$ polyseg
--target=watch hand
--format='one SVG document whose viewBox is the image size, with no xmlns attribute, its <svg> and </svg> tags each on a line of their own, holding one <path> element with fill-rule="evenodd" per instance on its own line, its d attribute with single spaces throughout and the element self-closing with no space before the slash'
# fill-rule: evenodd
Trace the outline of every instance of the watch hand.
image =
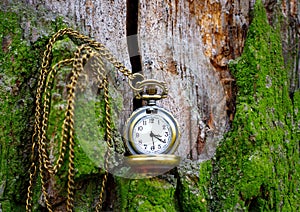
<svg viewBox="0 0 300 212">
<path fill-rule="evenodd" d="M 151 139 L 152 138 L 153 145 L 154 147 L 154 142 L 153 135 L 152 137 L 150 132 Z"/>
<path fill-rule="evenodd" d="M 161 137 L 163 136 L 159 135 L 154 134 L 151 130 L 150 135 L 152 137 Z"/>
<path fill-rule="evenodd" d="M 153 136 L 154 137 L 155 136 L 153 132 L 151 130 L 150 135 L 151 139 L 152 137 L 153 147 L 155 145 L 154 142 Z"/>
<path fill-rule="evenodd" d="M 151 130 L 150 134 L 150 138 L 151 136 L 153 141 L 153 137 L 159 140 L 160 142 L 165 143 L 167 142 L 165 140 L 164 142 L 161 138 L 160 139 L 161 135 L 155 135 Z"/>
<path fill-rule="evenodd" d="M 167 142 L 158 137 L 162 137 L 159 135 L 153 135 L 153 137 L 154 137 L 160 141 L 160 142 L 165 143 Z"/>
</svg>

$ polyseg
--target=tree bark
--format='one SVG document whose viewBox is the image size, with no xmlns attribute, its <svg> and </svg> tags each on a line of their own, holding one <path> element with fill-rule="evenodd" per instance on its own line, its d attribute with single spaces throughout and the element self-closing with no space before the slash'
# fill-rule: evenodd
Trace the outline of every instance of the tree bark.
<svg viewBox="0 0 300 212">
<path fill-rule="evenodd" d="M 151 179 L 139 180 L 128 180 L 110 175 L 107 185 L 103 211 L 143 211 L 147 210 L 170 211 L 206 211 L 231 210 L 235 211 L 276 210 L 299 210 L 299 166 L 299 133 L 300 129 L 299 108 L 300 101 L 299 36 L 299 3 L 294 0 L 270 1 L 240 1 L 236 0 L 216 1 L 168 1 L 164 0 L 150 1 L 97 1 L 83 0 L 67 1 L 45 0 L 42 5 L 39 1 L 3 1 L 0 5 L 1 27 L 0 31 L 2 47 L 0 58 L 1 67 L 0 80 L 1 130 L 0 211 L 24 211 L 30 162 L 31 138 L 33 131 L 35 91 L 43 52 L 50 36 L 60 28 L 72 27 L 102 43 L 128 68 L 135 72 L 142 72 L 146 77 L 166 81 L 169 91 L 168 98 L 160 101 L 160 105 L 172 112 L 179 122 L 181 133 L 180 144 L 176 154 L 183 158 L 180 166 L 168 173 Z M 91 165 L 87 157 L 80 157 L 76 182 L 75 210 L 82 211 L 93 210 L 100 190 L 102 173 L 97 173 L 97 168 L 84 168 Z M 122 109 L 116 114 L 115 123 L 119 132 L 123 131 L 124 124 L 134 107 L 133 96 L 123 75 L 117 72 L 114 77 L 116 88 L 123 98 Z M 65 180 L 50 178 L 48 187 L 56 212 L 66 208 Z M 40 193 L 40 186 L 37 182 L 34 197 L 36 211 L 43 211 L 45 206 Z M 58 59 L 73 50 L 71 45 L 61 45 L 56 47 L 54 54 Z M 60 173 L 59 178 L 65 178 L 64 174 Z"/>
</svg>

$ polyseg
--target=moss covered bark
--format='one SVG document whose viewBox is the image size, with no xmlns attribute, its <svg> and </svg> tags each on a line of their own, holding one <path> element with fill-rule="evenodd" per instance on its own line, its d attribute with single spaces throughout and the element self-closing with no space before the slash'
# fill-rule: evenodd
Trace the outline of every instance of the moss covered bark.
<svg viewBox="0 0 300 212">
<path fill-rule="evenodd" d="M 36 83 L 35 79 L 38 67 L 38 57 L 41 52 L 40 49 L 45 43 L 41 40 L 31 46 L 27 41 L 22 39 L 22 30 L 20 26 L 20 17 L 14 13 L 0 11 L 0 43 L 2 43 L 2 47 L 0 50 L 0 113 L 0 162 L 1 166 L 0 175 L 0 204 L 3 211 L 21 210 L 24 206 L 24 200 L 26 193 L 26 182 L 28 178 L 27 174 L 28 166 L 28 154 L 26 148 L 30 140 L 31 134 L 30 126 L 32 122 L 33 101 L 34 99 L 33 93 Z"/>
<path fill-rule="evenodd" d="M 117 179 L 117 183 L 119 186 L 119 196 L 120 202 L 119 207 L 120 211 L 166 211 L 178 211 L 178 209 L 175 191 L 174 181 L 160 178 L 153 178 L 151 179 L 135 180 Z"/>
<path fill-rule="evenodd" d="M 33 133 L 35 90 L 36 92 L 37 82 L 40 66 L 42 56 L 49 38 L 48 35 L 33 41 L 25 39 L 31 37 L 33 32 L 26 32 L 24 25 L 28 24 L 31 25 L 30 29 L 36 29 L 36 32 L 40 33 L 44 30 L 50 34 L 65 26 L 60 18 L 50 20 L 38 19 L 44 16 L 32 11 L 26 11 L 25 5 L 15 5 L 17 12 L 0 10 L 0 42 L 2 45 L 0 51 L 0 144 L 0 210 L 5 211 L 25 211 L 25 203 L 29 177 L 29 170 L 31 150 L 31 137 Z M 102 178 L 99 170 L 83 151 L 77 142 L 76 149 L 75 165 L 76 167 L 76 198 L 75 211 L 83 211 L 87 208 L 94 208 L 96 199 L 99 193 Z M 64 116 L 64 109 L 65 101 L 62 94 L 66 87 L 53 86 L 51 112 L 49 119 L 51 125 L 48 130 L 48 136 L 49 140 L 59 141 L 61 127 Z M 48 188 L 52 191 L 51 198 L 57 209 L 63 209 L 65 201 L 67 177 L 67 163 L 55 179 L 51 179 L 53 186 Z M 70 57 L 75 48 L 68 39 L 56 44 L 53 50 L 53 54 L 56 59 L 53 63 L 62 58 Z M 38 177 L 34 192 L 34 210 L 42 210 L 41 202 L 41 189 Z M 62 80 L 66 78 L 67 72 L 62 72 L 56 77 L 56 81 Z M 55 143 L 50 149 L 54 149 L 53 155 L 57 153 L 59 144 Z M 24 8 L 25 16 L 21 15 Z"/>
<path fill-rule="evenodd" d="M 280 23 L 273 29 L 267 21 L 266 12 L 260 0 L 256 2 L 254 13 L 254 19 L 249 29 L 243 53 L 239 59 L 231 63 L 230 67 L 235 77 L 238 88 L 236 103 L 236 113 L 232 129 L 227 135 L 222 144 L 217 150 L 216 158 L 212 161 L 213 165 L 212 182 L 211 181 L 212 197 L 210 206 L 213 211 L 219 209 L 230 210 L 263 211 L 299 211 L 299 199 L 300 174 L 299 161 L 299 91 L 289 97 L 288 71 L 284 66 L 280 34 Z"/>
</svg>

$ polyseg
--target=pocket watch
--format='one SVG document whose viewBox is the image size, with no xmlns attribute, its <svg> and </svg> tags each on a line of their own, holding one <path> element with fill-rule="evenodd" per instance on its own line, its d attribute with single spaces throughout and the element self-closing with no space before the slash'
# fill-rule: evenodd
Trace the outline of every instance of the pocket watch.
<svg viewBox="0 0 300 212">
<path fill-rule="evenodd" d="M 163 108 L 155 104 L 155 100 L 149 100 L 147 106 L 144 106 L 134 111 L 127 121 L 125 128 L 124 134 L 125 142 L 127 148 L 130 154 L 145 154 L 149 155 L 158 154 L 173 154 L 176 150 L 178 146 L 179 142 L 179 130 L 178 123 L 170 112 Z"/>
<path fill-rule="evenodd" d="M 147 101 L 147 105 L 137 109 L 130 116 L 125 125 L 124 131 L 125 145 L 128 151 L 132 155 L 142 154 L 147 155 L 170 154 L 174 154 L 178 146 L 180 134 L 178 124 L 176 120 L 170 112 L 160 106 L 156 105 L 156 101 L 166 97 L 168 92 L 165 82 L 158 81 L 153 79 L 145 80 L 141 74 L 135 74 L 133 80 L 139 79 L 139 81 L 133 84 L 129 83 L 135 93 L 135 97 Z M 160 89 L 160 94 L 158 94 L 158 89 Z"/>
</svg>

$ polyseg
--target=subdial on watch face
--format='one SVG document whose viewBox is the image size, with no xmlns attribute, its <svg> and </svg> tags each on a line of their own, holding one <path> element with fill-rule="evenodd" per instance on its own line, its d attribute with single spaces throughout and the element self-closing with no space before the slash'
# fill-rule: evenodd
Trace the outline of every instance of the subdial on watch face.
<svg viewBox="0 0 300 212">
<path fill-rule="evenodd" d="M 172 143 L 172 132 L 171 128 L 169 124 L 165 119 L 158 115 L 149 115 L 142 118 L 134 125 L 132 133 L 133 142 L 136 150 L 140 153 L 149 154 L 157 154 L 164 153 Z"/>
</svg>

